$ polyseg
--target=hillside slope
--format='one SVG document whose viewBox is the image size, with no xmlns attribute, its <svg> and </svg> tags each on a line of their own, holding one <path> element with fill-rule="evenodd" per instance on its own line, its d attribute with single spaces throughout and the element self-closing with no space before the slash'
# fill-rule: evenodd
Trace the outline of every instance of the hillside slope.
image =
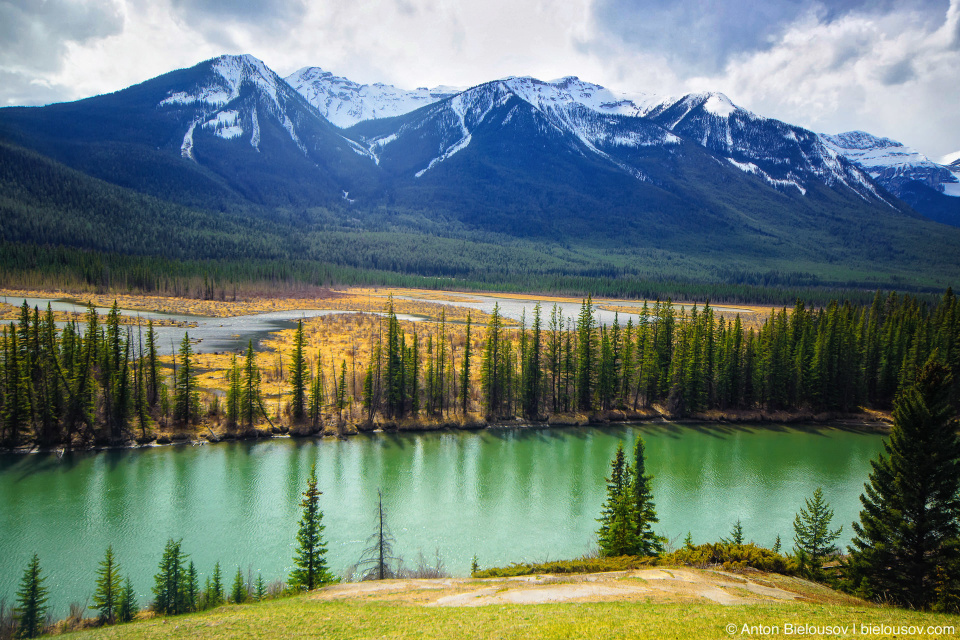
<svg viewBox="0 0 960 640">
<path fill-rule="evenodd" d="M 956 628 L 956 617 L 879 607 L 802 580 L 757 573 L 739 575 L 685 568 L 626 573 L 596 574 L 572 577 L 538 576 L 527 579 L 460 579 L 388 581 L 332 586 L 305 595 L 240 606 L 228 605 L 208 612 L 168 618 L 157 618 L 75 634 L 75 638 L 120 638 L 125 639 L 295 637 L 450 639 L 475 638 L 703 638 L 760 637 L 759 627 L 768 627 L 766 635 L 816 635 L 798 633 L 797 624 L 846 627 L 848 636 L 862 634 L 880 637 L 935 637 L 936 628 Z M 896 632 L 911 626 L 924 629 L 922 635 Z"/>
</svg>

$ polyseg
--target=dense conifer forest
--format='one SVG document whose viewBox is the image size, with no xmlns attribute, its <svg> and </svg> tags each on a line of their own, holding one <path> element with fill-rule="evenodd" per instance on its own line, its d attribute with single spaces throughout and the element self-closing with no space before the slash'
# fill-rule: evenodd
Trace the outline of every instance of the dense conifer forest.
<svg viewBox="0 0 960 640">
<path fill-rule="evenodd" d="M 564 317 L 556 306 L 547 314 L 539 307 L 516 328 L 505 325 L 497 307 L 485 327 L 449 325 L 444 319 L 405 332 L 390 302 L 369 362 L 354 363 L 362 382 L 354 398 L 349 391 L 346 353 L 334 359 L 330 373 L 309 369 L 300 326 L 288 371 L 289 404 L 284 416 L 266 410 L 260 388 L 261 373 L 252 344 L 229 369 L 225 402 L 213 393 L 201 398 L 189 335 L 185 336 L 170 368 L 160 366 L 153 326 L 122 326 L 116 305 L 104 319 L 91 308 L 84 323 L 73 321 L 58 329 L 51 311 L 21 306 L 20 317 L 0 331 L 2 443 L 6 446 L 83 446 L 153 439 L 158 425 L 193 425 L 205 415 L 224 415 L 228 428 L 252 428 L 265 421 L 277 428 L 276 419 L 315 433 L 332 414 L 340 424 L 351 406 L 361 407 L 365 422 L 475 415 L 494 421 L 517 418 L 540 422 L 560 413 L 602 414 L 614 411 L 634 412 L 655 406 L 674 418 L 715 410 L 855 412 L 865 407 L 887 409 L 928 360 L 943 363 L 960 381 L 960 304 L 950 289 L 933 305 L 907 295 L 877 293 L 869 307 L 835 301 L 816 309 L 798 301 L 793 308 L 774 311 L 757 330 L 717 315 L 710 306 L 677 309 L 669 300 L 645 306 L 639 318 L 600 326 L 590 297 L 583 301 L 578 317 Z M 960 390 L 953 382 L 952 401 L 960 397 Z"/>
</svg>

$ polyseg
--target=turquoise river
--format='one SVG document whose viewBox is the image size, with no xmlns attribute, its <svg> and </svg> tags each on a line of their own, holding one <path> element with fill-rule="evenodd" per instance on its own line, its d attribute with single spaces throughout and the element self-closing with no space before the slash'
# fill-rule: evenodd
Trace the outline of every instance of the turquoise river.
<svg viewBox="0 0 960 640">
<path fill-rule="evenodd" d="M 846 429 L 815 427 L 743 427 L 660 423 L 597 428 L 524 428 L 414 434 L 370 434 L 342 440 L 286 439 L 64 454 L 0 455 L 0 597 L 12 604 L 23 569 L 33 553 L 38 552 L 55 615 L 63 617 L 70 602 L 90 602 L 97 567 L 107 545 L 112 545 L 123 572 L 131 576 L 142 606 L 147 604 L 163 546 L 169 538 L 182 538 L 184 550 L 197 565 L 202 583 L 219 560 L 228 586 L 238 566 L 269 581 L 284 577 L 291 567 L 301 494 L 311 467 L 317 468 L 330 567 L 341 576 L 358 559 L 374 529 L 378 490 L 382 490 L 389 527 L 408 566 L 422 554 L 432 561 L 438 553 L 451 575 L 467 575 L 474 554 L 482 566 L 577 557 L 595 550 L 595 533 L 610 462 L 619 441 L 629 448 L 639 434 L 644 437 L 660 523 L 656 528 L 678 547 L 689 530 L 695 542 L 716 541 L 740 518 L 747 539 L 769 547 L 779 533 L 787 550 L 792 546 L 792 522 L 803 501 L 820 485 L 835 512 L 834 526 L 844 525 L 841 541 L 846 545 L 859 510 L 859 496 L 883 439 L 879 435 Z"/>
</svg>

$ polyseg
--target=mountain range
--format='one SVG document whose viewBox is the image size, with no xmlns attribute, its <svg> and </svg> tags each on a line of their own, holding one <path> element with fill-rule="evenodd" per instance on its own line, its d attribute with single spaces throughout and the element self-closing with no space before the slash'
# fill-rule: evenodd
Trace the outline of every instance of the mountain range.
<svg viewBox="0 0 960 640">
<path fill-rule="evenodd" d="M 405 237 L 471 241 L 495 248 L 521 241 L 541 257 L 532 260 L 550 271 L 631 277 L 739 280 L 751 274 L 775 274 L 817 283 L 943 285 L 960 275 L 960 229 L 960 201 L 960 165 L 942 166 L 900 143 L 861 132 L 824 135 L 746 111 L 718 92 L 666 98 L 644 93 L 624 94 L 572 77 L 546 82 L 527 77 L 504 78 L 468 88 L 438 87 L 405 91 L 385 84 L 361 85 L 311 66 L 282 78 L 254 56 L 221 56 L 114 93 L 69 103 L 0 109 L 0 136 L 11 166 L 0 186 L 1 204 L 11 212 L 0 226 L 6 242 L 84 245 L 52 229 L 24 232 L 31 210 L 53 201 L 36 176 L 41 161 L 48 172 L 65 171 L 177 207 L 236 223 L 239 215 L 273 227 L 277 234 L 312 238 L 304 254 L 323 260 L 334 234 L 346 234 L 366 247 L 360 256 L 339 251 L 337 260 L 358 267 L 461 276 L 491 259 L 498 249 L 462 265 L 462 256 L 434 257 L 427 271 L 412 263 L 380 264 L 371 238 L 387 230 Z M 150 250 L 118 245 L 111 251 L 136 253 Z M 116 198 L 86 212 L 96 218 L 97 208 L 116 206 Z M 560 264 L 547 257 L 565 251 Z M 57 218 L 48 210 L 36 220 Z M 77 188 L 99 191 L 92 183 Z"/>
</svg>

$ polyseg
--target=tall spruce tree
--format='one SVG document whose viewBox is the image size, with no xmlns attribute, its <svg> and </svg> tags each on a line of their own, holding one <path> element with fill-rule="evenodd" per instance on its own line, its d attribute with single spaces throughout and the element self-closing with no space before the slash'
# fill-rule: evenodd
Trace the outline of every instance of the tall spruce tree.
<svg viewBox="0 0 960 640">
<path fill-rule="evenodd" d="M 181 550 L 181 541 L 170 538 L 167 542 L 154 580 L 155 584 L 153 588 L 154 598 L 153 608 L 157 613 L 174 615 L 184 613 L 188 610 L 184 589 L 186 573 L 186 557 Z"/>
<path fill-rule="evenodd" d="M 183 589 L 186 606 L 186 611 L 197 611 L 200 597 L 198 572 L 192 559 L 187 567 Z"/>
<path fill-rule="evenodd" d="M 526 361 L 523 368 L 522 391 L 523 412 L 528 419 L 536 419 L 540 416 L 543 376 L 541 361 L 542 357 L 542 333 L 541 306 L 538 301 L 534 308 L 534 319 L 529 343 L 524 351 Z"/>
<path fill-rule="evenodd" d="M 953 591 L 958 580 L 958 540 L 960 529 L 960 445 L 954 409 L 948 400 L 953 382 L 949 369 L 932 360 L 922 369 L 915 383 L 902 393 L 893 410 L 894 423 L 889 439 L 884 442 L 884 453 L 871 463 L 873 469 L 861 500 L 860 523 L 855 522 L 849 562 L 844 566 L 845 586 L 876 599 L 920 609 L 932 607 L 942 598 L 944 589 Z"/>
<path fill-rule="evenodd" d="M 14 611 L 19 627 L 19 633 L 20 637 L 34 638 L 42 634 L 46 620 L 48 591 L 43 585 L 45 578 L 42 574 L 38 555 L 34 554 L 30 562 L 24 571 L 17 594 L 17 603 Z"/>
<path fill-rule="evenodd" d="M 311 590 L 333 581 L 333 577 L 328 570 L 325 557 L 326 547 L 322 534 L 325 527 L 322 523 L 323 514 L 319 506 L 319 497 L 322 493 L 317 488 L 316 468 L 313 468 L 309 477 L 301 505 L 303 510 L 297 537 L 297 547 L 294 559 L 295 567 L 289 577 L 290 587 L 295 590 Z"/>
<path fill-rule="evenodd" d="M 601 555 L 605 557 L 636 554 L 638 545 L 636 505 L 632 490 L 632 471 L 625 455 L 622 443 L 618 443 L 617 449 L 611 464 L 611 475 L 607 480 L 607 498 L 602 508 L 601 516 L 598 520 L 600 527 L 597 532 Z"/>
<path fill-rule="evenodd" d="M 222 575 L 220 564 L 218 560 L 215 564 L 211 580 L 205 594 L 206 606 L 210 608 L 216 607 L 224 603 L 225 599 Z"/>
<path fill-rule="evenodd" d="M 465 330 L 465 338 L 463 350 L 462 364 L 459 388 L 461 410 L 464 417 L 467 415 L 470 395 L 470 367 L 471 345 L 471 318 L 469 310 L 467 316 Z"/>
<path fill-rule="evenodd" d="M 93 604 L 92 609 L 96 609 L 99 613 L 99 617 L 102 622 L 111 623 L 115 620 L 119 606 L 122 588 L 119 567 L 114 557 L 112 546 L 108 546 L 97 573 L 96 587 L 93 596 Z"/>
<path fill-rule="evenodd" d="M 139 606 L 132 582 L 129 576 L 125 580 L 124 585 L 121 591 L 119 603 L 117 611 L 117 621 L 123 623 L 131 621 L 137 613 Z"/>
<path fill-rule="evenodd" d="M 238 566 L 231 589 L 231 601 L 236 604 L 241 604 L 248 599 L 248 591 L 241 568 Z"/>
<path fill-rule="evenodd" d="M 148 327 L 146 339 L 147 360 L 146 365 L 146 379 L 147 401 L 151 408 L 156 407 L 160 400 L 160 387 L 161 383 L 160 378 L 157 345 L 157 336 L 151 318 L 148 322 Z"/>
<path fill-rule="evenodd" d="M 577 363 L 576 376 L 577 408 L 582 411 L 591 411 L 593 407 L 593 397 L 596 381 L 598 362 L 596 327 L 591 296 L 582 302 L 581 310 L 577 322 Z"/>
<path fill-rule="evenodd" d="M 481 369 L 481 388 L 486 416 L 494 417 L 498 416 L 503 412 L 507 394 L 505 375 L 507 358 L 505 356 L 505 337 L 498 303 L 496 303 L 490 317 L 487 328 L 485 345 Z"/>
<path fill-rule="evenodd" d="M 291 418 L 294 423 L 302 423 L 306 418 L 306 361 L 304 353 L 304 340 L 303 321 L 299 319 L 295 336 L 293 352 L 291 358 L 291 398 L 290 402 Z"/>
<path fill-rule="evenodd" d="M 174 419 L 186 424 L 191 424 L 197 420 L 199 412 L 199 399 L 192 358 L 193 354 L 192 347 L 188 333 L 185 333 L 180 345 L 179 354 L 180 365 L 176 373 L 174 392 Z"/>
<path fill-rule="evenodd" d="M 242 384 L 240 398 L 240 421 L 248 428 L 252 428 L 255 424 L 261 411 L 260 372 L 256 362 L 256 356 L 252 344 L 252 340 L 249 339 L 242 374 Z"/>
<path fill-rule="evenodd" d="M 226 410 L 226 420 L 228 428 L 232 429 L 236 427 L 240 420 L 240 412 L 242 389 L 241 373 L 236 354 L 232 354 L 231 363 L 227 373 Z"/>
<path fill-rule="evenodd" d="M 636 523 L 637 555 L 646 556 L 655 556 L 661 554 L 664 550 L 664 541 L 662 537 L 655 534 L 652 528 L 653 524 L 658 522 L 651 486 L 653 476 L 645 474 L 645 445 L 642 438 L 638 437 L 634 447 L 633 458 L 633 471 L 632 498 L 634 503 Z"/>
</svg>

